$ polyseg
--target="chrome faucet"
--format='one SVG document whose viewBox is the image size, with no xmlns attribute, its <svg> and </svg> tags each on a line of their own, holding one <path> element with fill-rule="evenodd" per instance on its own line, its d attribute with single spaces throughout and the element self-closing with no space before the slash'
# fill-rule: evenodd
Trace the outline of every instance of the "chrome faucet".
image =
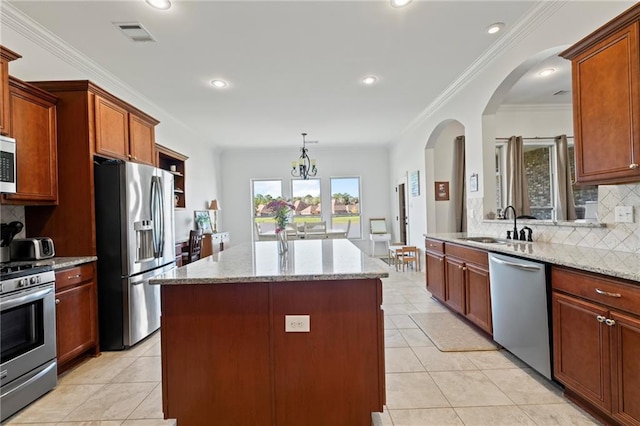
<svg viewBox="0 0 640 426">
<path fill-rule="evenodd" d="M 517 225 L 517 216 L 515 208 L 511 205 L 508 205 L 504 210 L 504 217 L 506 220 L 507 216 L 507 212 L 510 208 L 513 212 L 514 227 L 513 230 L 513 237 L 514 241 L 519 239 Z M 507 232 L 507 239 L 511 238 L 510 237 L 510 232 Z"/>
</svg>

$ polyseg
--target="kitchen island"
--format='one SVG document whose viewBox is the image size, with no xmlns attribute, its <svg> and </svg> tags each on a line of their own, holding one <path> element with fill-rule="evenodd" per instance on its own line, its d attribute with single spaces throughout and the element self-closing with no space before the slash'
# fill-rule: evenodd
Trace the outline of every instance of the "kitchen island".
<svg viewBox="0 0 640 426">
<path fill-rule="evenodd" d="M 346 239 L 291 241 L 285 255 L 278 255 L 276 242 L 266 241 L 241 244 L 154 279 L 149 283 L 161 285 L 162 315 L 161 325 L 163 410 L 165 418 L 175 418 L 184 425 L 341 425 L 371 425 L 371 412 L 382 412 L 385 401 L 384 363 L 384 345 L 381 278 L 388 276 L 387 267 L 378 260 L 370 258 Z"/>
</svg>

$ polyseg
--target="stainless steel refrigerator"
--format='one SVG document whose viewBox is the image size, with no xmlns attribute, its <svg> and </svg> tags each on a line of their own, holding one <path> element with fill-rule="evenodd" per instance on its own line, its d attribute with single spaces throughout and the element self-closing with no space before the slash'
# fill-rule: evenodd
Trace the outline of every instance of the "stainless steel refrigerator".
<svg viewBox="0 0 640 426">
<path fill-rule="evenodd" d="M 150 166 L 128 162 L 111 160 L 94 164 L 97 256 L 98 260 L 98 295 L 100 346 L 102 350 L 123 350 L 135 344 L 159 328 L 160 324 L 160 286 L 150 286 L 148 280 L 175 267 L 174 221 L 173 202 L 173 177 L 169 172 Z"/>
</svg>

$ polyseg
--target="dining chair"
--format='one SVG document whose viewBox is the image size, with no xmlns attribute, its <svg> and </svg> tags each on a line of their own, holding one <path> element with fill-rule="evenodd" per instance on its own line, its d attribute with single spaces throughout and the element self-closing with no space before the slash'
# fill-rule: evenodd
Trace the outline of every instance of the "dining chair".
<svg viewBox="0 0 640 426">
<path fill-rule="evenodd" d="M 309 223 L 305 223 L 304 228 L 304 235 L 305 239 L 308 238 L 327 238 L 326 226 L 326 222 L 311 222 Z"/>
<path fill-rule="evenodd" d="M 407 264 L 413 263 L 415 269 L 419 271 L 420 266 L 419 268 L 418 250 L 416 246 L 405 246 L 395 250 L 395 266 L 397 271 L 399 267 L 399 263 L 402 263 L 402 270 L 404 271 Z"/>
<path fill-rule="evenodd" d="M 197 230 L 192 230 L 190 231 L 188 247 L 188 252 L 183 254 L 183 264 L 191 263 L 200 259 L 201 255 L 203 232 L 202 228 Z"/>
<path fill-rule="evenodd" d="M 347 228 L 346 229 L 344 233 L 344 238 L 348 238 L 348 236 L 350 229 L 351 224 L 351 220 L 348 220 Z"/>
</svg>

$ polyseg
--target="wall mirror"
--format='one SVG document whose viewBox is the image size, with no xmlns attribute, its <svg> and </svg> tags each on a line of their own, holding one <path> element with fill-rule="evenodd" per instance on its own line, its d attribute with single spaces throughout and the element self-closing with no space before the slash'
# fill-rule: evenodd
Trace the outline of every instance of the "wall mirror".
<svg viewBox="0 0 640 426">
<path fill-rule="evenodd" d="M 373 234 L 385 234 L 387 233 L 386 222 L 384 218 L 371 218 L 370 221 L 370 233 Z"/>
<path fill-rule="evenodd" d="M 485 117 L 491 117 L 495 126 L 495 139 L 486 143 L 493 143 L 489 149 L 495 150 L 495 160 L 491 172 L 487 169 L 488 176 L 495 176 L 495 192 L 491 191 L 484 207 L 485 212 L 504 210 L 507 204 L 507 190 L 506 139 L 514 135 L 524 137 L 524 159 L 531 211 L 530 215 L 541 220 L 566 221 L 558 207 L 557 156 L 554 137 L 564 134 L 569 136 L 569 166 L 574 177 L 573 125 L 571 67 L 571 62 L 558 56 L 562 48 L 552 48 L 538 54 L 521 64 L 508 75 L 495 92 L 484 113 Z M 597 186 L 572 186 L 577 220 L 596 220 L 595 213 L 598 193 Z M 555 70 L 545 74 L 544 70 Z"/>
</svg>

